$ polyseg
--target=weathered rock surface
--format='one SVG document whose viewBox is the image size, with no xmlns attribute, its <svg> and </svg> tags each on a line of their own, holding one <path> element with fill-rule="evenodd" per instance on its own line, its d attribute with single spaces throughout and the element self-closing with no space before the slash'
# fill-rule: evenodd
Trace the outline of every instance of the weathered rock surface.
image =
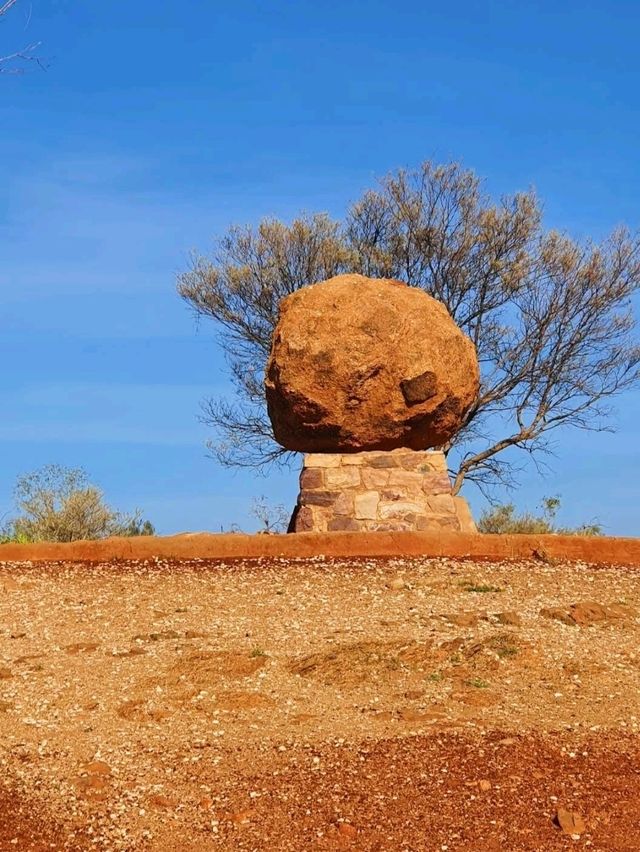
<svg viewBox="0 0 640 852">
<path fill-rule="evenodd" d="M 620 603 L 602 604 L 592 601 L 581 601 L 570 605 L 568 609 L 561 607 L 545 607 L 540 610 L 540 615 L 546 618 L 559 621 L 569 626 L 590 627 L 597 624 L 601 625 L 622 624 L 637 617 L 637 612 L 633 607 Z"/>
<path fill-rule="evenodd" d="M 266 393 L 269 413 L 276 438 L 287 449 L 311 452 L 356 452 L 364 450 L 391 450 L 400 446 L 418 450 L 441 446 L 460 428 L 463 415 L 476 398 L 479 385 L 479 370 L 474 346 L 453 321 L 444 306 L 424 292 L 397 281 L 372 279 L 356 274 L 339 276 L 301 289 L 282 300 L 266 374 Z"/>
<path fill-rule="evenodd" d="M 300 477 L 300 491 L 296 508 L 290 524 L 289 532 L 363 531 L 450 531 L 477 532 L 466 502 L 461 498 L 453 498 L 444 455 L 440 450 L 423 452 L 398 449 L 390 452 L 369 452 L 343 454 L 306 454 Z"/>
</svg>

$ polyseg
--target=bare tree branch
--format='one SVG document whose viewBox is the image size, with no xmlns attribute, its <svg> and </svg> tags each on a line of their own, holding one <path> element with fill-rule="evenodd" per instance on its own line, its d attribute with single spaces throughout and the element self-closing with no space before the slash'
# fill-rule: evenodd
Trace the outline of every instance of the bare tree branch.
<svg viewBox="0 0 640 852">
<path fill-rule="evenodd" d="M 12 7 L 17 3 L 17 0 L 7 0 L 0 8 L 0 17 L 6 14 L 10 9 Z"/>
<path fill-rule="evenodd" d="M 33 42 L 18 50 L 5 55 L 0 55 L 0 74 L 19 74 L 24 72 L 26 63 L 34 63 L 45 71 L 47 67 L 42 58 L 37 55 L 37 50 L 41 45 L 41 41 Z M 8 13 L 16 4 L 19 0 L 5 0 L 4 4 L 0 5 L 0 19 Z M 31 7 L 30 7 L 25 26 L 25 30 L 28 28 L 31 18 Z"/>
</svg>

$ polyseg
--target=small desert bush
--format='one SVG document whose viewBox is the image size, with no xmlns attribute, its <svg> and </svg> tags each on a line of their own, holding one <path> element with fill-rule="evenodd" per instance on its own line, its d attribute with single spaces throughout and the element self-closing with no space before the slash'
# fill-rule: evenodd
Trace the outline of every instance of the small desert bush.
<svg viewBox="0 0 640 852">
<path fill-rule="evenodd" d="M 250 510 L 250 514 L 259 522 L 259 532 L 266 533 L 285 533 L 287 529 L 291 513 L 282 504 L 274 505 L 270 504 L 265 496 L 261 496 L 253 499 Z"/>
<path fill-rule="evenodd" d="M 90 483 L 84 470 L 67 468 L 59 465 L 48 465 L 38 470 L 19 477 L 14 490 L 15 503 L 19 512 L 18 516 L 8 521 L 0 531 L 0 542 L 32 543 L 42 541 L 65 542 L 120 536 L 150 535 L 156 532 L 149 521 L 143 520 L 139 511 L 129 514 L 123 514 L 112 509 L 105 503 L 103 493 L 94 485 Z"/>
<path fill-rule="evenodd" d="M 582 525 L 574 528 L 557 526 L 556 517 L 561 504 L 560 497 L 548 497 L 543 499 L 541 506 L 541 511 L 537 514 L 527 512 L 517 513 L 515 506 L 511 504 L 498 505 L 484 511 L 480 517 L 478 524 L 478 530 L 482 533 L 505 534 L 558 534 L 595 536 L 602 535 L 602 526 L 596 522 Z"/>
</svg>

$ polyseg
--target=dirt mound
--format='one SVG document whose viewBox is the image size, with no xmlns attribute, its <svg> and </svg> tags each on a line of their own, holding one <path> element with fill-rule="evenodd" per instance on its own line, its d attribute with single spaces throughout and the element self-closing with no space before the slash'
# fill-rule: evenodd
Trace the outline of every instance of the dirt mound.
<svg viewBox="0 0 640 852">
<path fill-rule="evenodd" d="M 623 625 L 637 617 L 637 611 L 629 605 L 618 603 L 613 603 L 604 605 L 593 601 L 583 601 L 572 604 L 568 608 L 558 607 L 546 607 L 541 609 L 540 613 L 543 617 L 559 621 L 570 626 L 589 627 L 595 625 Z"/>
<path fill-rule="evenodd" d="M 529 646 L 516 634 L 502 632 L 480 642 L 458 638 L 438 644 L 427 642 L 405 641 L 383 642 L 368 641 L 342 644 L 330 649 L 297 658 L 288 664 L 287 669 L 292 674 L 317 680 L 327 685 L 353 685 L 385 679 L 388 683 L 403 673 L 431 673 L 445 665 L 442 675 L 460 677 L 462 672 L 486 671 L 495 670 L 501 662 L 519 656 Z"/>
<path fill-rule="evenodd" d="M 171 673 L 182 679 L 186 679 L 195 685 L 201 686 L 210 685 L 224 678 L 236 679 L 249 677 L 262 668 L 267 662 L 267 655 L 261 652 L 231 652 L 202 650 L 189 654 L 185 659 L 178 662 L 171 668 Z"/>
<path fill-rule="evenodd" d="M 318 680 L 327 685 L 356 685 L 366 681 L 373 681 L 388 677 L 390 673 L 403 669 L 419 668 L 429 664 L 432 658 L 432 645 L 409 641 L 382 642 L 368 641 L 343 644 L 322 652 L 310 654 L 292 661 L 287 668 L 291 674 Z"/>
</svg>

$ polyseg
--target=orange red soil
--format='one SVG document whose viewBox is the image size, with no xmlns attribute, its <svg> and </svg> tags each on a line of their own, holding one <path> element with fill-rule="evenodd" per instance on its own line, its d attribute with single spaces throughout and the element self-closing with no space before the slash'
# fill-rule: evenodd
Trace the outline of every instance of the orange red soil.
<svg viewBox="0 0 640 852">
<path fill-rule="evenodd" d="M 585 562 L 618 565 L 640 565 L 640 538 L 591 537 L 554 535 L 490 535 L 455 533 L 387 532 L 335 532 L 331 533 L 299 533 L 291 535 L 259 535 L 192 533 L 163 537 L 119 538 L 71 543 L 5 544 L 0 545 L 0 561 L 106 561 L 118 559 L 150 559 L 157 558 L 190 559 L 198 558 L 215 559 L 305 558 L 321 555 L 340 558 L 357 557 L 400 557 L 404 556 L 451 557 L 497 560 L 531 558 L 580 560 Z"/>
<path fill-rule="evenodd" d="M 136 852 L 296 852 L 339 849 L 390 852 L 534 852 L 574 849 L 623 852 L 640 849 L 640 569 L 544 559 L 508 561 L 413 557 L 344 559 L 174 560 L 156 556 L 152 559 L 96 562 L 0 562 L 0 850 Z"/>
<path fill-rule="evenodd" d="M 194 820 L 192 836 L 173 832 L 162 841 L 164 852 L 202 852 L 207 849 L 260 850 L 267 852 L 300 852 L 305 849 L 434 852 L 549 852 L 583 847 L 600 852 L 636 852 L 640 847 L 640 749 L 632 737 L 588 736 L 576 744 L 560 736 L 544 738 L 495 732 L 481 741 L 453 734 L 386 740 L 354 747 L 315 749 L 318 765 L 306 760 L 307 766 L 287 766 L 276 751 L 270 770 L 253 773 L 231 792 L 231 806 L 220 821 L 216 841 L 205 839 L 212 820 L 202 807 Z M 34 814 L 34 803 L 7 791 L 0 792 L 0 849 L 33 852 L 67 848 L 68 835 L 44 813 Z M 588 839 L 563 834 L 555 817 L 560 806 L 583 815 L 589 827 Z M 71 849 L 91 849 L 90 836 L 78 834 Z M 217 794 L 226 795 L 224 780 Z"/>
</svg>

